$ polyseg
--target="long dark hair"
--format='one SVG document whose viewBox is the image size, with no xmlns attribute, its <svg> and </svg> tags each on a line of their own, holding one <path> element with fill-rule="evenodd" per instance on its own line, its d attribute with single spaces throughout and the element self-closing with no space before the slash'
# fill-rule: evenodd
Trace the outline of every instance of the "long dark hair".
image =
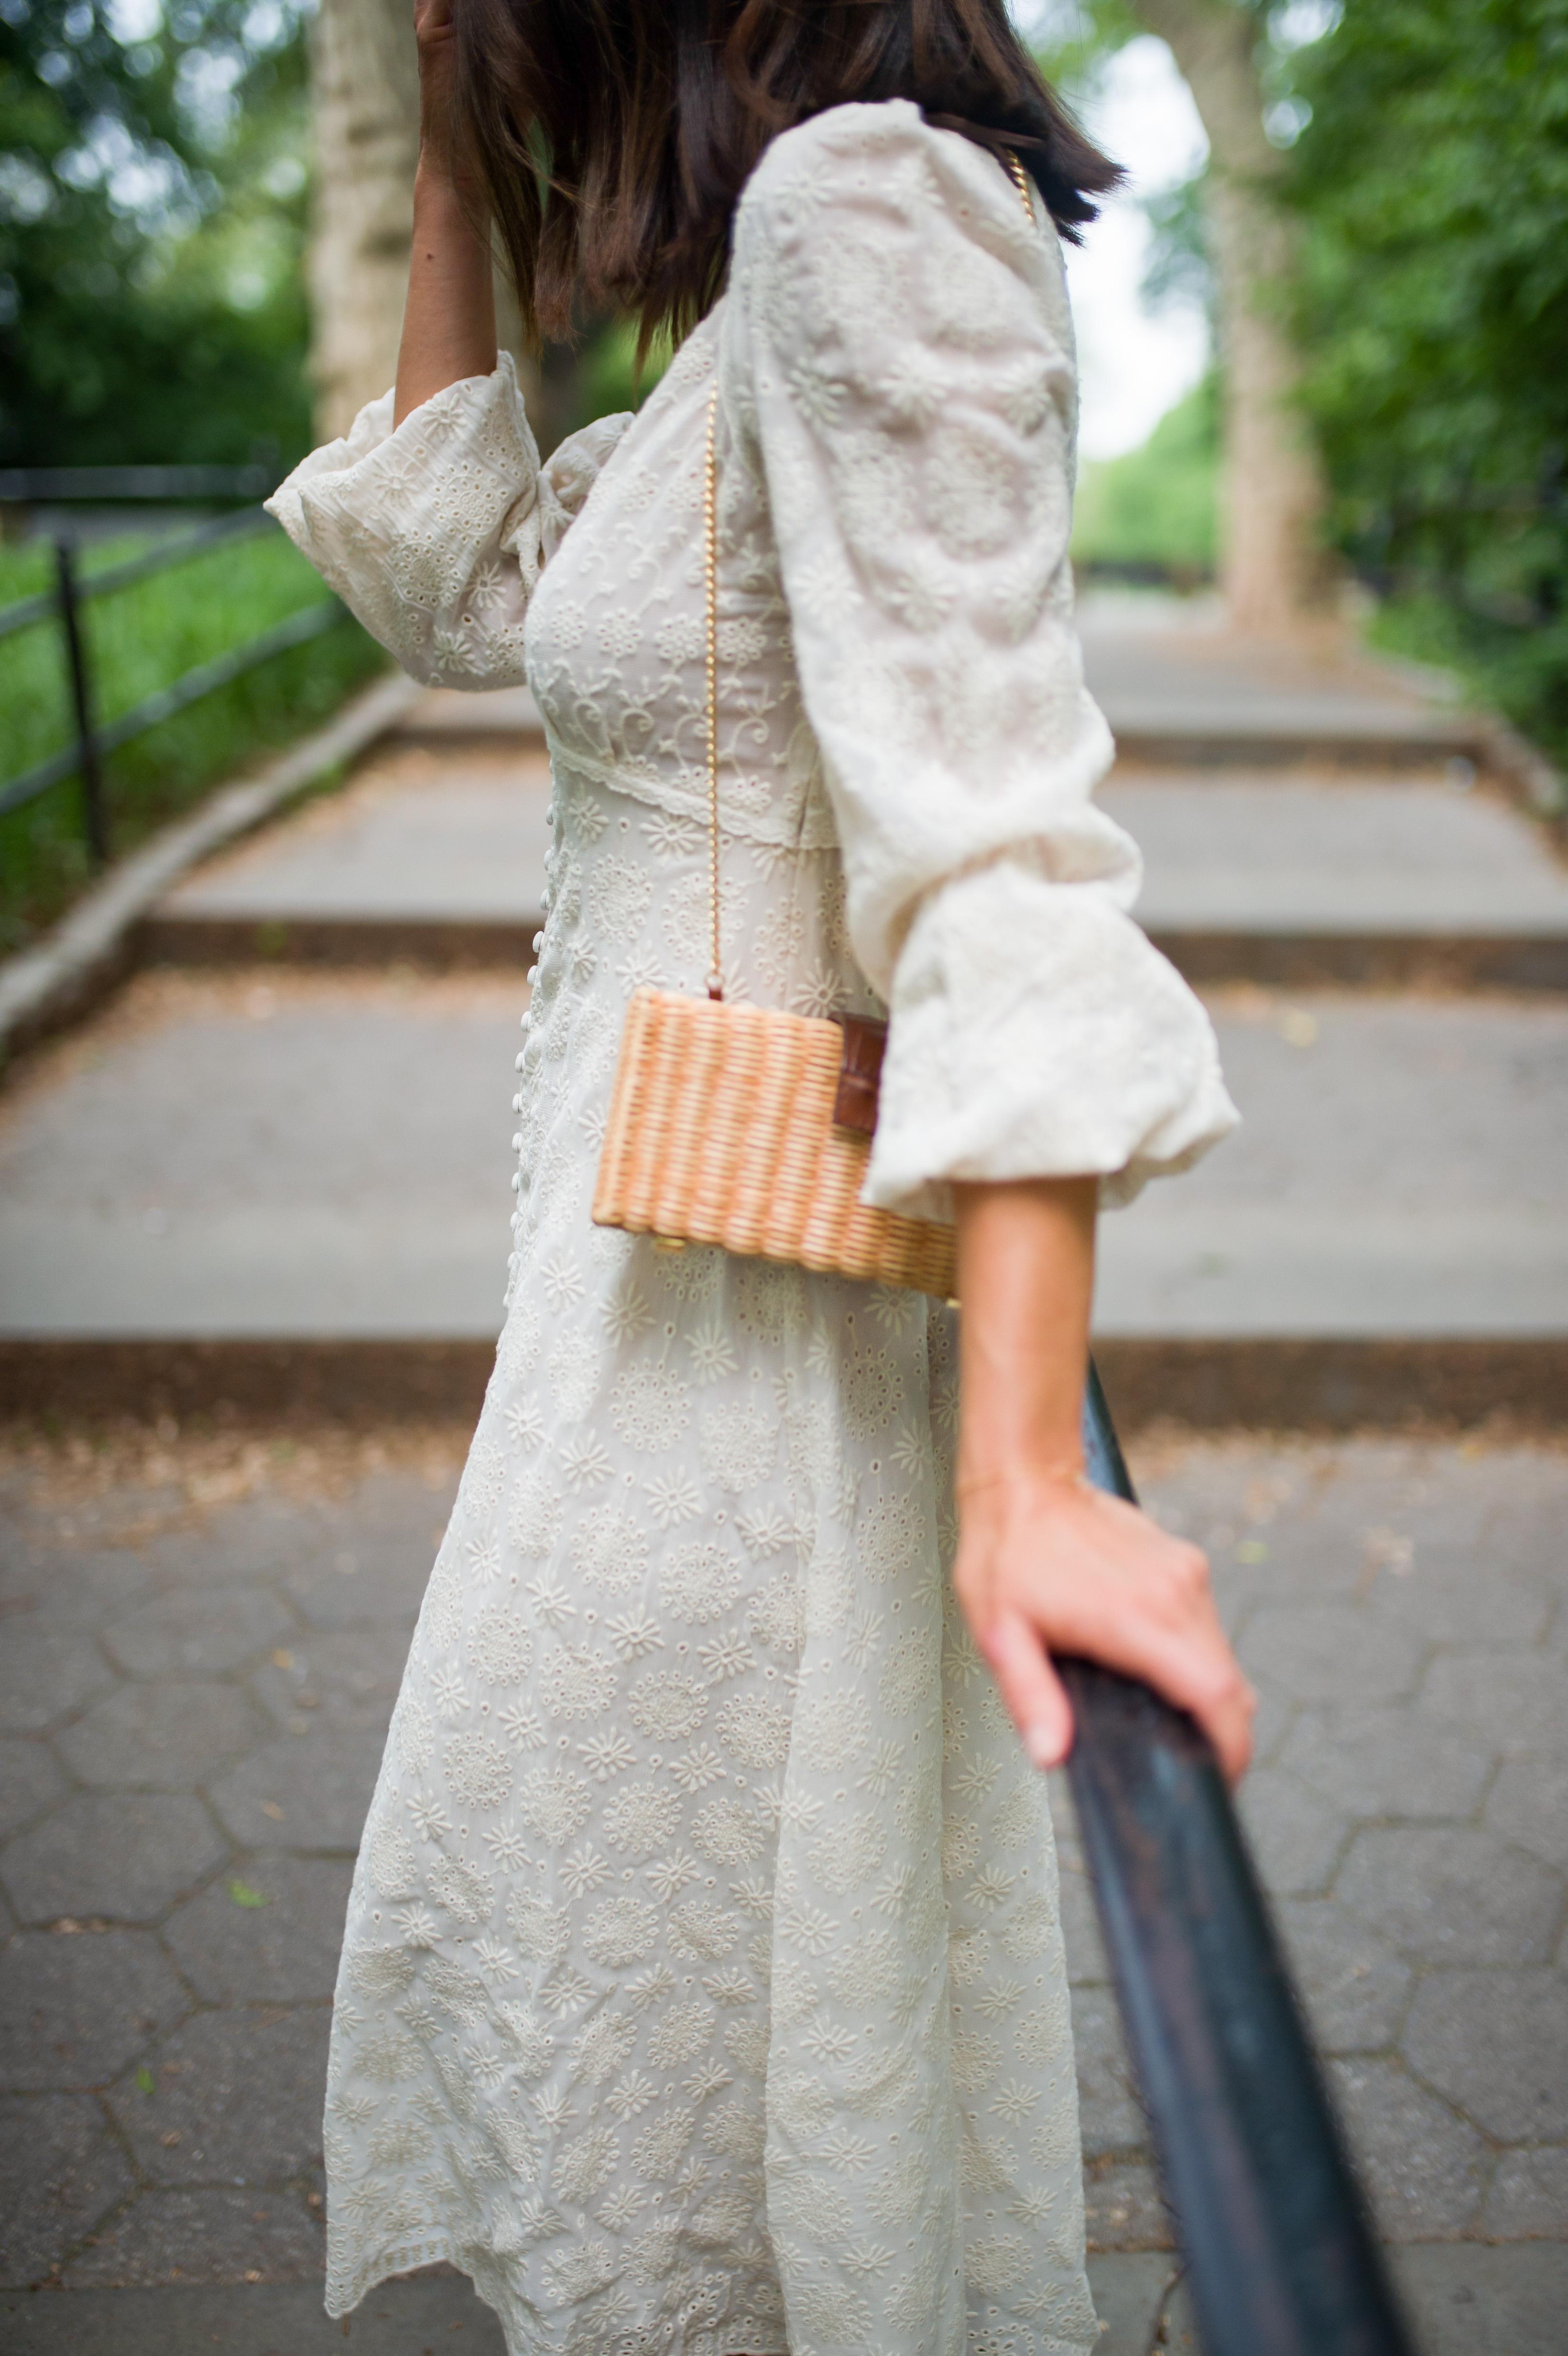
<svg viewBox="0 0 1568 2356">
<path fill-rule="evenodd" d="M 1013 29 L 1003 0 L 456 0 L 455 132 L 487 203 L 516 285 L 526 341 L 571 334 L 575 302 L 638 316 L 638 363 L 661 328 L 680 338 L 716 299 L 724 275 L 729 221 L 737 195 L 769 140 L 781 131 L 842 102 L 912 99 L 932 122 L 991 146 L 1016 146 L 1062 235 L 1073 240 L 1119 175 L 1067 115 Z"/>
</svg>

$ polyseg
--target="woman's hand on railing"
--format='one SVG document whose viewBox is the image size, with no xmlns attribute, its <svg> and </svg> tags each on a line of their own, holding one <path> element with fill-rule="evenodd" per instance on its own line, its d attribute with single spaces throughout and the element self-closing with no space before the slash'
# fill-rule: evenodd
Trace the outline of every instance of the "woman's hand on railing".
<svg viewBox="0 0 1568 2356">
<path fill-rule="evenodd" d="M 1035 1764 L 1044 1767 L 1064 1759 L 1072 1740 L 1072 1711 L 1050 1655 L 1082 1656 L 1143 1680 L 1200 1721 L 1232 1783 L 1249 1763 L 1254 1697 L 1232 1653 L 1213 1601 L 1206 1559 L 1198 1548 L 1166 1533 L 1134 1505 L 1090 1488 L 1082 1476 L 1081 1415 L 1086 1369 L 1097 1182 L 1086 1176 L 955 1186 L 961 1319 L 962 1419 L 957 1484 L 960 1529 L 954 1579 L 958 1602 Z"/>
<path fill-rule="evenodd" d="M 953 1577 L 961 1608 L 1035 1765 L 1054 1766 L 1066 1757 L 1072 1740 L 1072 1714 L 1050 1655 L 1083 1656 L 1141 1680 L 1193 1716 L 1212 1741 L 1228 1781 L 1234 1783 L 1249 1763 L 1255 1698 L 1229 1646 L 1214 1603 L 1206 1558 L 1199 1548 L 1163 1531 L 1139 1509 L 1054 1469 L 990 1478 L 960 1495 L 960 1542 Z"/>
</svg>

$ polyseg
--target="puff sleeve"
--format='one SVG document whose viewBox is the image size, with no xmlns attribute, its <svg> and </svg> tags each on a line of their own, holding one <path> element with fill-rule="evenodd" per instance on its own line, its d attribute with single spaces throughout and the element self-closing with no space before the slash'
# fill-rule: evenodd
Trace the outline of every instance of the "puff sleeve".
<svg viewBox="0 0 1568 2356">
<path fill-rule="evenodd" d="M 266 505 L 316 570 L 405 670 L 429 683 L 476 691 L 524 681 L 523 629 L 527 603 L 543 568 L 633 418 L 629 412 L 605 418 L 566 438 L 542 466 L 510 355 L 503 352 L 494 373 L 448 385 L 394 428 L 392 391 L 363 408 L 347 437 L 325 445 L 300 463 Z"/>
<path fill-rule="evenodd" d="M 1100 1173 L 1104 1200 L 1126 1200 L 1152 1174 L 1185 1166 L 1235 1122 L 1205 1011 L 1129 916 L 1142 877 L 1136 846 L 1091 798 L 1114 754 L 1108 727 L 1083 686 L 1069 561 L 1077 381 L 1060 245 L 1051 226 L 1034 227 L 997 161 L 902 100 L 833 109 L 774 140 L 738 207 L 730 305 L 741 421 L 767 489 L 806 714 L 819 744 L 845 862 L 851 937 L 859 963 L 891 1011 L 879 1126 L 864 1197 L 889 1209 L 942 1214 L 950 1180 Z"/>
</svg>

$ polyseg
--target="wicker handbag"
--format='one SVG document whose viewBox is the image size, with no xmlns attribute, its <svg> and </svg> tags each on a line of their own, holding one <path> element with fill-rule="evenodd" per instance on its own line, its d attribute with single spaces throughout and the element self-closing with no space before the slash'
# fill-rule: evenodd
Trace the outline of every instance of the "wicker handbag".
<svg viewBox="0 0 1568 2356">
<path fill-rule="evenodd" d="M 815 1019 L 723 1000 L 720 938 L 715 391 L 708 408 L 704 503 L 712 969 L 706 1000 L 646 986 L 633 993 L 624 1029 L 592 1214 L 594 1224 L 651 1236 L 667 1248 L 699 1244 L 950 1298 L 955 1290 L 956 1240 L 954 1226 L 867 1207 L 859 1201 L 875 1128 L 884 1026 L 855 1018 Z M 1033 210 L 1016 155 L 1008 166 L 1032 223 Z"/>
</svg>

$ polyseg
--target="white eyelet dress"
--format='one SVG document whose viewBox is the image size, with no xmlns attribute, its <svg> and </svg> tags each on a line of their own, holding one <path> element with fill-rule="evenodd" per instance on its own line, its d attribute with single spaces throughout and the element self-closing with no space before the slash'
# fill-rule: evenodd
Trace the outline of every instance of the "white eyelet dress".
<svg viewBox="0 0 1568 2356">
<path fill-rule="evenodd" d="M 923 1297 L 594 1229 L 589 1205 L 625 1001 L 643 981 L 701 992 L 708 962 L 701 470 L 707 397 L 717 369 L 723 955 L 729 995 L 808 1012 L 890 1010 L 891 1028 L 869 1198 L 940 1212 L 953 1178 L 1100 1172 L 1108 1200 L 1192 1159 L 1233 1120 L 1203 1012 L 1129 919 L 1137 853 L 1090 799 L 1112 746 L 1082 682 L 1067 565 L 1075 388 L 1060 251 L 992 158 L 901 102 L 833 109 L 773 141 L 739 203 L 728 288 L 638 413 L 587 428 L 540 466 L 510 366 L 448 388 L 392 431 L 390 395 L 296 470 L 272 506 L 322 573 L 417 677 L 475 689 L 527 679 L 546 721 L 555 780 L 548 916 L 522 1051 L 516 1249 L 497 1364 L 421 1615 L 354 1881 L 336 2000 L 326 2119 L 332 2313 L 393 2271 L 446 2258 L 469 2274 L 526 2356 L 1055 2356 L 1091 2346 L 1072 2047 L 1053 1852 L 1040 1790 L 947 1594 L 956 1405 L 955 1318 Z"/>
</svg>

